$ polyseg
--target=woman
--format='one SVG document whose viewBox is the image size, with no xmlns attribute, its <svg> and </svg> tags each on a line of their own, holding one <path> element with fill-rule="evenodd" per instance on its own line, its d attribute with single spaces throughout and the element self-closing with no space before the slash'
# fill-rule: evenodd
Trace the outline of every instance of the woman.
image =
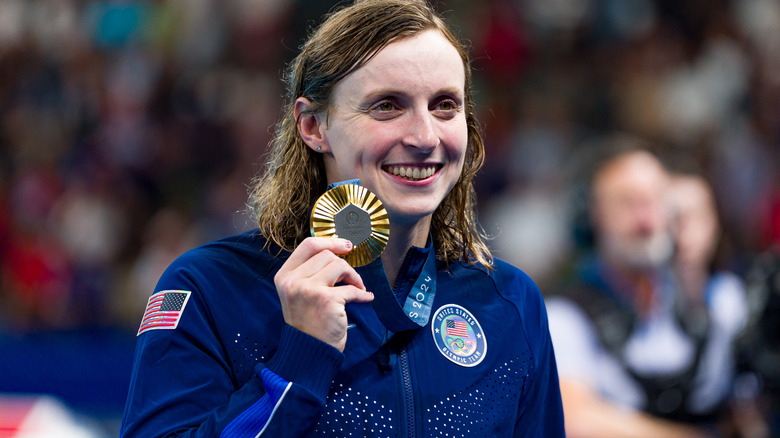
<svg viewBox="0 0 780 438">
<path fill-rule="evenodd" d="M 483 144 L 473 112 L 468 57 L 464 48 L 439 17 L 421 0 L 370 0 L 336 11 L 314 32 L 288 70 L 286 111 L 278 127 L 266 173 L 255 182 L 251 201 L 260 226 L 257 230 L 202 246 L 182 256 L 164 273 L 147 309 L 147 315 L 167 308 L 167 325 L 146 317 L 139 332 L 133 376 L 123 424 L 125 436 L 562 436 L 562 414 L 555 363 L 541 297 L 533 282 L 519 270 L 492 258 L 476 229 L 472 180 L 483 159 Z M 390 222 L 390 239 L 380 259 L 355 269 L 341 257 L 353 249 L 349 240 L 309 236 L 309 211 L 328 185 L 355 178 L 383 202 Z"/>
</svg>

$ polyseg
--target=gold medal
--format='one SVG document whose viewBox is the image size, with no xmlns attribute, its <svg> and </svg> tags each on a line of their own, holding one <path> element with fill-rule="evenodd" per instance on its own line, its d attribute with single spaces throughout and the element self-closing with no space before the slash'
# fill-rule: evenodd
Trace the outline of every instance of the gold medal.
<svg viewBox="0 0 780 438">
<path fill-rule="evenodd" d="M 382 253 L 389 239 L 389 221 L 387 213 L 379 198 L 363 186 L 352 184 L 343 184 L 330 189 L 318 198 L 313 207 L 310 220 L 310 229 L 313 237 L 340 237 L 351 241 L 353 245 L 353 250 L 342 256 L 353 268 L 365 265 L 371 262 Z"/>
</svg>

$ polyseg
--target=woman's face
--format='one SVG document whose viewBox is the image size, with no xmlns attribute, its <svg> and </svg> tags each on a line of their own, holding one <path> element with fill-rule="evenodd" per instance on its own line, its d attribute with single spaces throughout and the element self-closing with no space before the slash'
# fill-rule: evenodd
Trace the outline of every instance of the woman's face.
<svg viewBox="0 0 780 438">
<path fill-rule="evenodd" d="M 376 54 L 369 62 L 340 81 L 334 88 L 330 107 L 326 116 L 321 118 L 324 159 L 328 183 L 356 178 L 383 201 L 390 217 L 390 221 L 399 225 L 415 223 L 431 215 L 460 177 L 467 145 L 467 126 L 465 112 L 465 76 L 463 63 L 456 49 L 437 31 L 425 31 L 414 36 L 392 42 Z"/>
<path fill-rule="evenodd" d="M 698 177 L 678 176 L 673 180 L 669 196 L 670 207 L 672 211 L 672 228 L 677 246 L 676 261 L 683 266 L 707 267 L 714 257 L 719 237 L 719 227 L 714 197 L 706 181 Z"/>
</svg>

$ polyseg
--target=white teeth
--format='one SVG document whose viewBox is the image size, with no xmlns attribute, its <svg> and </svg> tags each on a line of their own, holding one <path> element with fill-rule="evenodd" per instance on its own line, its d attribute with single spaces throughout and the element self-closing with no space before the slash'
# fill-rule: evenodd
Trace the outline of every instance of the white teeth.
<svg viewBox="0 0 780 438">
<path fill-rule="evenodd" d="M 425 168 L 413 167 L 394 166 L 386 168 L 386 172 L 387 171 L 397 176 L 403 177 L 409 179 L 416 180 L 428 178 L 434 174 L 436 170 L 435 166 L 423 167 Z"/>
</svg>

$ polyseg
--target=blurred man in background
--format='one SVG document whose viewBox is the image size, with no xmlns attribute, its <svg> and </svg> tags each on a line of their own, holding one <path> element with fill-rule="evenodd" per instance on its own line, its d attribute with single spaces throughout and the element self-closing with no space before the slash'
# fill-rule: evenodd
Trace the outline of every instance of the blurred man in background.
<svg viewBox="0 0 780 438">
<path fill-rule="evenodd" d="M 744 295 L 739 283 L 732 279 L 729 287 L 719 288 L 715 296 L 689 299 L 681 292 L 672 265 L 676 242 L 670 228 L 668 195 L 672 181 L 665 167 L 640 140 L 628 137 L 616 137 L 604 142 L 601 156 L 590 175 L 590 218 L 596 250 L 578 262 L 573 280 L 559 294 L 548 299 L 550 327 L 558 361 L 567 432 L 570 437 L 697 437 L 720 433 L 718 427 L 729 398 L 734 372 L 732 345 L 744 320 Z"/>
</svg>

